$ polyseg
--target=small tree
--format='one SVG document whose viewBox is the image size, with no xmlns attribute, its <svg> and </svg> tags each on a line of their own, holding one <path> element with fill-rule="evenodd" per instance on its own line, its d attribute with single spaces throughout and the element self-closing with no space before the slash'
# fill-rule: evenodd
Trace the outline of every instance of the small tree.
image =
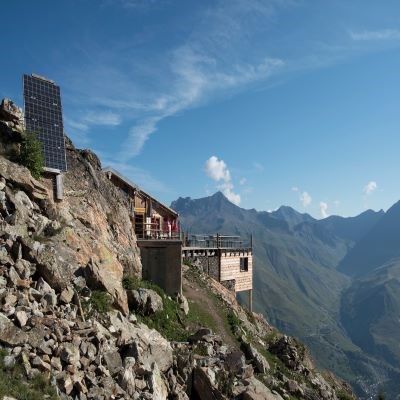
<svg viewBox="0 0 400 400">
<path fill-rule="evenodd" d="M 21 144 L 20 154 L 19 159 L 21 164 L 28 168 L 34 178 L 39 179 L 43 173 L 44 163 L 44 159 L 42 143 L 38 139 L 36 134 L 32 132 L 25 132 L 23 136 L 23 140 Z"/>
</svg>

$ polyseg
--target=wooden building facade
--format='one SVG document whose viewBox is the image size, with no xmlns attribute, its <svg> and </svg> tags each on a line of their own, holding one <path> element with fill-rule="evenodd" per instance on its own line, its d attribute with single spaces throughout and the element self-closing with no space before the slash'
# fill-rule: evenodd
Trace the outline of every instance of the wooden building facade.
<svg viewBox="0 0 400 400">
<path fill-rule="evenodd" d="M 134 223 L 136 237 L 140 240 L 173 239 L 180 240 L 180 232 L 178 214 L 173 210 L 163 204 L 146 192 L 141 189 L 127 178 L 123 176 L 117 171 L 112 168 L 108 167 L 102 170 L 115 186 L 119 187 L 127 197 L 129 201 L 132 214 L 131 216 Z"/>
<path fill-rule="evenodd" d="M 208 235 L 193 235 L 190 237 L 184 237 L 183 243 L 182 254 L 183 260 L 198 266 L 203 271 L 218 281 L 228 289 L 236 293 L 241 292 L 248 292 L 248 308 L 252 310 L 253 270 L 253 256 L 252 239 L 246 244 L 240 237 L 234 236 Z"/>
<path fill-rule="evenodd" d="M 125 194 L 130 204 L 131 220 L 134 224 L 135 232 L 138 246 L 140 251 L 142 266 L 142 278 L 150 281 L 163 288 L 168 295 L 174 296 L 178 293 L 182 293 L 182 266 L 181 262 L 182 242 L 180 236 L 179 222 L 177 213 L 157 200 L 152 196 L 141 189 L 127 178 L 122 175 L 117 171 L 111 168 L 105 168 L 103 171 L 111 182 Z"/>
</svg>

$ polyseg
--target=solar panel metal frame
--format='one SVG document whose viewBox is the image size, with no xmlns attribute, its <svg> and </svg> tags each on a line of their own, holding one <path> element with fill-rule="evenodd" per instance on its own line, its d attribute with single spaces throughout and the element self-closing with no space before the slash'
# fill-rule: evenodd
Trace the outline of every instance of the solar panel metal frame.
<svg viewBox="0 0 400 400">
<path fill-rule="evenodd" d="M 56 169 L 65 172 L 67 168 L 62 112 L 60 88 L 51 81 L 34 76 L 24 74 L 23 79 L 24 103 L 25 124 L 27 131 L 36 133 L 39 139 L 43 144 L 45 167 Z"/>
</svg>

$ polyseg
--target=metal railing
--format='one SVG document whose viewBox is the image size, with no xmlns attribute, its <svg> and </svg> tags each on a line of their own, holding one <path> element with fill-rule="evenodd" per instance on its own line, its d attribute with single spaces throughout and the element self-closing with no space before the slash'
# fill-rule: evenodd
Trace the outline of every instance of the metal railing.
<svg viewBox="0 0 400 400">
<path fill-rule="evenodd" d="M 176 227 L 170 226 L 166 223 L 162 224 L 163 226 L 156 222 L 145 222 L 141 223 L 135 222 L 135 232 L 137 239 L 142 240 L 181 240 L 181 234 L 179 224 L 176 225 Z"/>
<path fill-rule="evenodd" d="M 218 234 L 214 235 L 200 234 L 184 234 L 182 238 L 183 243 L 184 247 L 203 248 L 233 248 L 237 249 L 244 248 L 252 248 L 252 236 L 247 240 L 245 240 L 239 236 L 223 235 Z"/>
</svg>

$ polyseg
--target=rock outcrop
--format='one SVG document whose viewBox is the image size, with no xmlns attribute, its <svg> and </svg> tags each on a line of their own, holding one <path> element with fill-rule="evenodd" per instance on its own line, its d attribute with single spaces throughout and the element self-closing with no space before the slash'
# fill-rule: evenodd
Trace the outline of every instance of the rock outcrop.
<svg viewBox="0 0 400 400">
<path fill-rule="evenodd" d="M 203 276 L 202 286 L 210 288 L 237 322 L 231 328 L 235 337 L 228 346 L 220 336 L 207 327 L 190 332 L 194 318 L 190 313 L 190 304 L 181 293 L 174 299 L 163 297 L 151 289 L 138 287 L 127 292 L 123 285 L 123 276 L 128 275 L 140 283 L 141 263 L 127 200 L 102 173 L 100 162 L 93 152 L 75 149 L 71 142 L 66 142 L 68 170 L 64 177 L 64 201 L 54 201 L 51 177 L 35 180 L 27 169 L 0 155 L 0 346 L 7 354 L 1 363 L 8 366 L 20 365 L 28 380 L 40 375 L 55 384 L 59 398 L 76 400 L 111 399 L 186 400 L 192 398 L 203 400 L 218 399 L 280 400 L 288 398 L 337 400 L 336 389 L 346 387 L 317 373 L 308 362 L 305 352 L 290 338 L 279 336 L 272 343 L 266 340 L 272 329 L 261 315 L 247 313 L 237 302 L 230 292 L 209 277 Z M 0 112 L 0 143 L 18 144 L 20 127 L 18 110 L 4 103 Z M 176 318 L 187 341 L 170 341 L 150 326 L 163 326 L 157 317 Z M 277 358 L 286 367 L 279 370 L 266 359 L 266 353 Z M 9 148 L 18 151 L 18 146 L 2 147 L 5 156 Z M 171 304 L 177 306 L 171 312 Z"/>
</svg>

